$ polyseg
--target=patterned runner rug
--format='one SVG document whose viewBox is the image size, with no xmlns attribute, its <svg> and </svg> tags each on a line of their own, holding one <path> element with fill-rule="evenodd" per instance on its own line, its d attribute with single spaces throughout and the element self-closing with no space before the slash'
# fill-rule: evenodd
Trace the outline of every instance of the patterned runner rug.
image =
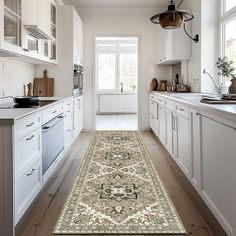
<svg viewBox="0 0 236 236">
<path fill-rule="evenodd" d="M 72 234 L 76 235 L 83 234 L 145 234 L 168 235 L 186 234 L 185 229 L 162 182 L 158 176 L 138 132 L 134 131 L 98 131 L 94 136 L 76 179 L 72 190 L 68 197 L 54 230 L 54 234 Z"/>
</svg>

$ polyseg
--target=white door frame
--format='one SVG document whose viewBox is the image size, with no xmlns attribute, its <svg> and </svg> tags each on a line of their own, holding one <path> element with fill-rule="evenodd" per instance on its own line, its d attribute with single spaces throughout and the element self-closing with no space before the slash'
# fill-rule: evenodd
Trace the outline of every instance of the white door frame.
<svg viewBox="0 0 236 236">
<path fill-rule="evenodd" d="M 142 63 L 141 58 L 142 60 L 141 54 L 142 50 L 141 45 L 142 47 L 142 35 L 140 34 L 124 34 L 126 35 L 120 34 L 111 34 L 113 35 L 107 34 L 102 34 L 97 35 L 97 34 L 92 36 L 92 86 L 92 122 L 93 122 L 92 126 L 92 130 L 95 131 L 96 129 L 96 60 L 95 43 L 96 37 L 134 37 L 138 38 L 138 82 L 137 80 L 138 88 L 137 94 L 138 102 L 138 131 L 142 130 L 142 75 Z"/>
</svg>

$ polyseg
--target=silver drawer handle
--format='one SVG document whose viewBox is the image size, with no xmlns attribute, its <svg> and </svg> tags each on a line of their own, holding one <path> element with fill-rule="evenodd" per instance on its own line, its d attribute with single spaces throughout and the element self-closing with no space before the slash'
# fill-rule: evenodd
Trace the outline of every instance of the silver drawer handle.
<svg viewBox="0 0 236 236">
<path fill-rule="evenodd" d="M 30 141 L 31 140 L 36 136 L 34 135 L 33 134 L 30 138 L 26 138 L 26 141 Z"/>
<path fill-rule="evenodd" d="M 70 129 L 68 130 L 67 131 L 67 132 L 71 132 L 71 129 Z"/>
<path fill-rule="evenodd" d="M 71 104 L 72 103 L 68 103 L 67 106 L 70 106 Z"/>
<path fill-rule="evenodd" d="M 53 111 L 52 114 L 58 113 L 57 112 L 57 111 Z"/>
<path fill-rule="evenodd" d="M 70 113 L 71 111 L 72 110 L 68 110 L 67 113 Z"/>
<path fill-rule="evenodd" d="M 29 176 L 33 175 L 33 174 L 35 171 L 35 169 L 32 169 L 30 173 L 27 174 L 27 176 Z"/>
<path fill-rule="evenodd" d="M 181 108 L 179 110 L 183 112 L 185 110 Z"/>
<path fill-rule="evenodd" d="M 30 127 L 34 125 L 34 122 L 30 122 L 32 123 L 26 125 L 26 127 Z"/>
</svg>

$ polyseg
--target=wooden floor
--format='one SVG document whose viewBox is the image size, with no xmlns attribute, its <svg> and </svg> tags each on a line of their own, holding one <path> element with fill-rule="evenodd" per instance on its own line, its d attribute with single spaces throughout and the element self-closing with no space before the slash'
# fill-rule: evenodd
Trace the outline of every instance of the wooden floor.
<svg viewBox="0 0 236 236">
<path fill-rule="evenodd" d="M 187 235 L 202 236 L 224 236 L 226 235 L 206 206 L 202 201 L 186 178 L 182 173 L 165 149 L 155 136 L 150 132 L 141 132 L 144 142 L 157 170 L 167 189 L 179 214 L 188 233 Z M 68 152 L 66 157 L 55 173 L 50 179 L 39 196 L 19 223 L 16 228 L 16 236 L 50 236 L 68 194 L 71 188 L 81 161 L 85 154 L 93 134 L 91 133 L 82 133 L 74 143 Z"/>
</svg>

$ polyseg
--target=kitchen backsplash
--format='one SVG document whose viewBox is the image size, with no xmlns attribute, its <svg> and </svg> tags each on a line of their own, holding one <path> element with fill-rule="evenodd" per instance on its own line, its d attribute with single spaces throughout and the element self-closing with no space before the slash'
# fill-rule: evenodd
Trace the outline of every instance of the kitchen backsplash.
<svg viewBox="0 0 236 236">
<path fill-rule="evenodd" d="M 29 82 L 33 82 L 33 81 L 35 74 L 35 66 L 32 64 L 16 61 L 18 60 L 8 59 L 0 59 L 0 96 L 1 98 L 4 94 L 6 96 L 11 95 L 16 96 L 20 96 L 24 95 L 24 84 L 28 84 Z"/>
</svg>

